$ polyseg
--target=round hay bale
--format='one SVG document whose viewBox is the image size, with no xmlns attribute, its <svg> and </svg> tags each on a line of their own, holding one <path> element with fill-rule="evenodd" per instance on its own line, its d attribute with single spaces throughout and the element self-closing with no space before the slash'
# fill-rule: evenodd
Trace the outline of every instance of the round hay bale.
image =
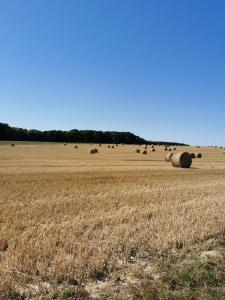
<svg viewBox="0 0 225 300">
<path fill-rule="evenodd" d="M 151 152 L 155 152 L 156 151 L 154 147 L 153 149 L 152 147 Z"/>
<path fill-rule="evenodd" d="M 66 142 L 65 144 L 64 142 L 64 146 L 67 146 Z"/>
<path fill-rule="evenodd" d="M 172 151 L 172 149 L 170 148 L 168 148 L 168 151 Z"/>
<path fill-rule="evenodd" d="M 91 154 L 95 154 L 95 148 L 94 150 L 93 148 L 89 150 L 90 155 Z"/>
<path fill-rule="evenodd" d="M 192 159 L 195 159 L 196 157 L 195 153 L 190 153 Z"/>
<path fill-rule="evenodd" d="M 136 149 L 136 153 L 140 153 L 140 149 Z"/>
<path fill-rule="evenodd" d="M 144 149 L 147 149 L 147 145 L 145 145 Z"/>
<path fill-rule="evenodd" d="M 111 148 L 110 144 L 109 146 L 108 144 L 108 148 Z"/>
<path fill-rule="evenodd" d="M 115 148 L 113 144 L 111 148 L 115 149 L 113 148 Z"/>
<path fill-rule="evenodd" d="M 190 167 L 192 163 L 192 160 L 191 156 L 188 152 L 178 151 L 179 152 L 175 152 L 172 156 L 171 162 L 172 162 L 173 167 L 187 168 L 191 168 Z"/>
<path fill-rule="evenodd" d="M 147 154 L 147 150 L 144 150 L 143 149 L 142 154 L 146 155 Z"/>
<path fill-rule="evenodd" d="M 165 161 L 170 162 L 171 162 L 173 154 L 174 153 L 169 152 L 171 153 L 167 153 L 165 157 Z"/>
<path fill-rule="evenodd" d="M 176 151 L 176 147 L 174 147 L 173 150 Z"/>
<path fill-rule="evenodd" d="M 76 145 L 73 147 L 76 149 L 79 147 Z"/>
<path fill-rule="evenodd" d="M 197 153 L 195 154 L 196 158 L 202 158 L 202 153 Z"/>
<path fill-rule="evenodd" d="M 168 149 L 169 148 L 165 147 L 165 151 L 168 151 Z"/>
<path fill-rule="evenodd" d="M 118 144 L 116 144 L 116 147 L 118 147 Z"/>
<path fill-rule="evenodd" d="M 154 148 L 154 145 L 152 145 L 151 148 Z"/>
<path fill-rule="evenodd" d="M 103 144 L 99 144 L 100 148 L 102 145 Z"/>
<path fill-rule="evenodd" d="M 89 153 L 92 154 L 98 153 L 98 149 L 97 148 L 93 148 L 89 150 Z"/>
<path fill-rule="evenodd" d="M 11 144 L 11 147 L 15 147 L 15 144 Z"/>
</svg>

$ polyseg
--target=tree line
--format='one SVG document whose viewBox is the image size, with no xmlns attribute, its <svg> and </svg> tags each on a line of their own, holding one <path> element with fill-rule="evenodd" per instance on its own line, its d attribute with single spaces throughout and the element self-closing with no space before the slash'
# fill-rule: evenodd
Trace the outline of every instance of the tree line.
<svg viewBox="0 0 225 300">
<path fill-rule="evenodd" d="M 184 144 L 172 142 L 152 141 L 148 141 L 132 133 L 128 132 L 105 131 L 85 130 L 79 130 L 75 129 L 67 131 L 58 130 L 54 130 L 42 131 L 33 129 L 29 130 L 21 128 L 12 127 L 5 123 L 0 123 L 0 140 L 11 141 L 29 141 L 52 142 L 56 142 L 71 143 L 69 142 L 78 143 L 113 143 L 118 144 L 122 143 L 129 144 L 142 144 L 177 145 L 184 145 Z"/>
</svg>

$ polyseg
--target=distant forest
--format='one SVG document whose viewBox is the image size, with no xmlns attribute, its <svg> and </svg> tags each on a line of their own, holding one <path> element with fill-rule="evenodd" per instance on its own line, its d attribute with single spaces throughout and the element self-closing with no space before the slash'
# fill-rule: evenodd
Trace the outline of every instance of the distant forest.
<svg viewBox="0 0 225 300">
<path fill-rule="evenodd" d="M 121 143 L 130 144 L 147 144 L 170 145 L 184 145 L 186 144 L 172 142 L 152 141 L 148 141 L 144 139 L 129 132 L 102 131 L 88 130 L 79 130 L 75 129 L 68 131 L 55 130 L 41 131 L 33 129 L 29 130 L 21 128 L 12 127 L 5 123 L 0 123 L 0 140 L 17 141 L 37 141 L 44 142 L 83 143 L 113 143 L 117 144 Z"/>
</svg>

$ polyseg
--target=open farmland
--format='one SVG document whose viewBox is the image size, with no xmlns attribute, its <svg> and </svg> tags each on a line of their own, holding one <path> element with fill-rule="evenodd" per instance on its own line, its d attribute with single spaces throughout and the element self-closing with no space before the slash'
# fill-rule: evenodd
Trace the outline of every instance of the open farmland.
<svg viewBox="0 0 225 300">
<path fill-rule="evenodd" d="M 225 156 L 222 149 L 209 148 L 181 147 L 176 148 L 193 152 L 202 152 L 203 158 L 193 160 L 191 169 L 174 168 L 166 161 L 164 147 L 155 146 L 157 152 L 150 152 L 150 145 L 147 150 L 149 154 L 136 153 L 136 149 L 144 150 L 144 146 L 120 145 L 114 149 L 103 146 L 80 144 L 76 150 L 73 144 L 16 144 L 13 148 L 8 143 L 0 145 L 0 294 L 2 299 L 54 299 L 79 299 L 124 297 L 119 299 L 186 299 L 193 294 L 198 299 L 207 299 L 204 293 L 209 297 L 220 293 L 223 298 L 225 276 L 220 266 L 225 266 L 224 258 L 225 204 Z M 183 275 L 191 265 L 197 277 L 194 288 L 186 285 L 186 281 L 176 274 L 184 267 Z M 209 284 L 204 282 L 205 278 L 200 276 L 212 259 L 216 280 Z M 91 155 L 88 150 L 94 147 L 98 148 L 99 153 Z"/>
</svg>

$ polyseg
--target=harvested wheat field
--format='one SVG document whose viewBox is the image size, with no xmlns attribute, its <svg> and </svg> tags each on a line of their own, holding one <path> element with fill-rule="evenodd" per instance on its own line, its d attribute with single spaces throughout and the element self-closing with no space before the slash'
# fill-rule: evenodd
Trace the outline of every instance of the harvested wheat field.
<svg viewBox="0 0 225 300">
<path fill-rule="evenodd" d="M 225 227 L 225 156 L 220 148 L 199 148 L 203 158 L 194 159 L 190 169 L 173 168 L 171 163 L 165 162 L 165 147 L 156 146 L 156 151 L 143 155 L 136 153 L 136 146 L 127 145 L 110 148 L 106 145 L 93 145 L 98 149 L 98 153 L 89 155 L 90 145 L 82 144 L 75 150 L 73 144 L 66 144 L 37 143 L 25 144 L 15 143 L 15 148 L 6 143 L 0 145 L 0 271 L 0 299 L 192 299 L 224 299 L 225 265 L 224 237 Z M 180 151 L 197 152 L 195 147 L 176 147 Z M 145 150 L 143 145 L 139 151 Z"/>
</svg>

